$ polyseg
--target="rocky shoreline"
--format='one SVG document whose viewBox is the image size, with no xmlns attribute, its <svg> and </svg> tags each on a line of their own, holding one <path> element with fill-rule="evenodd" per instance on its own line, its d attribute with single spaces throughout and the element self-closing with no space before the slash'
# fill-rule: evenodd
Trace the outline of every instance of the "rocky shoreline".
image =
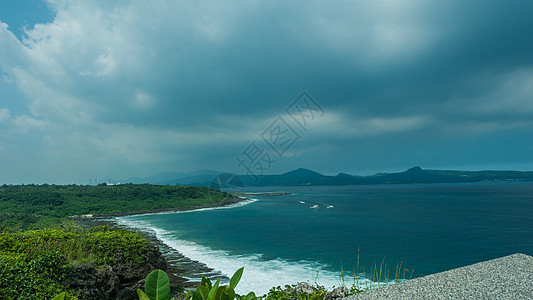
<svg viewBox="0 0 533 300">
<path fill-rule="evenodd" d="M 69 283 L 71 287 L 85 291 L 88 299 L 136 299 L 136 288 L 144 288 L 144 279 L 150 272 L 156 269 L 164 270 L 168 274 L 171 286 L 188 289 L 196 287 L 201 278 L 196 278 L 195 274 L 216 275 L 221 275 L 199 262 L 189 259 L 160 241 L 157 237 L 146 231 L 136 230 L 146 238 L 149 243 L 149 248 L 146 264 L 141 267 L 120 263 L 120 259 L 115 267 L 107 266 L 98 269 L 91 265 L 75 266 L 75 280 Z M 227 206 L 250 200 L 249 198 L 241 197 L 213 204 L 169 209 L 148 210 L 120 213 L 76 216 L 70 217 L 83 227 L 88 228 L 99 226 L 108 226 L 118 228 L 125 228 L 111 218 L 133 215 L 156 213 L 186 211 L 201 209 Z"/>
</svg>

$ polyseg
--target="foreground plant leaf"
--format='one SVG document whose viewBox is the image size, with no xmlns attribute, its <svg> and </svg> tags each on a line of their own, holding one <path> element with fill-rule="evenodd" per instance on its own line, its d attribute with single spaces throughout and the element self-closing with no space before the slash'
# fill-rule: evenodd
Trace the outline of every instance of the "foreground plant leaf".
<svg viewBox="0 0 533 300">
<path fill-rule="evenodd" d="M 146 277 L 145 286 L 145 291 L 144 293 L 148 296 L 150 300 L 169 300 L 171 293 L 169 280 L 167 275 L 164 271 L 160 270 L 154 270 Z"/>
<path fill-rule="evenodd" d="M 244 267 L 238 269 L 235 273 L 230 280 L 230 286 L 234 289 L 235 289 L 242 276 L 244 269 Z"/>
<path fill-rule="evenodd" d="M 137 293 L 139 298 L 139 300 L 150 300 L 150 299 L 142 290 L 138 289 L 137 289 Z"/>
<path fill-rule="evenodd" d="M 212 300 L 214 299 L 219 286 L 220 280 L 220 278 L 219 278 L 209 292 L 207 299 L 208 300 Z"/>
</svg>

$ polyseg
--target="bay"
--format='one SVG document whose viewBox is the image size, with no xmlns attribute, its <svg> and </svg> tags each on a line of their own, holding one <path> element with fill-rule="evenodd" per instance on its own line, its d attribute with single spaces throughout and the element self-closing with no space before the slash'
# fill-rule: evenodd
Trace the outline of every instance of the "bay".
<svg viewBox="0 0 533 300">
<path fill-rule="evenodd" d="M 409 278 L 427 275 L 519 252 L 533 256 L 533 182 L 498 182 L 493 183 L 402 185 L 350 186 L 315 186 L 246 188 L 248 192 L 287 191 L 292 195 L 269 197 L 256 197 L 256 201 L 237 207 L 186 212 L 122 217 L 118 219 L 121 224 L 153 232 L 163 242 L 184 255 L 203 264 L 221 274 L 229 276 L 241 266 L 245 266 L 245 274 L 239 288 L 242 293 L 252 290 L 259 294 L 267 292 L 270 287 L 303 281 L 314 282 L 330 287 L 342 285 L 341 270 L 346 284 L 351 284 L 356 274 L 359 285 L 368 284 L 368 280 L 361 280 L 359 276 L 363 270 L 368 274 L 373 266 L 386 265 L 390 272 L 389 279 L 394 279 L 397 263 L 407 269 L 399 275 Z"/>
</svg>

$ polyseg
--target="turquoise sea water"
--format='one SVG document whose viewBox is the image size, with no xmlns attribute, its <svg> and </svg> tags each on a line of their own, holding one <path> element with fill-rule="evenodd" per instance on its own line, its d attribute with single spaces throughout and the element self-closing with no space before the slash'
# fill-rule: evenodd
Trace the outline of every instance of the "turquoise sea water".
<svg viewBox="0 0 533 300">
<path fill-rule="evenodd" d="M 245 275 L 239 287 L 242 293 L 252 290 L 260 294 L 265 293 L 270 287 L 302 281 L 317 282 L 329 287 L 341 285 L 340 272 L 342 266 L 347 283 L 351 283 L 359 248 L 361 273 L 363 265 L 368 273 L 371 264 L 388 264 L 393 279 L 396 265 L 399 261 L 408 269 L 407 276 L 417 277 L 519 252 L 533 256 L 533 182 L 508 182 L 502 183 L 354 186 L 298 187 L 275 187 L 247 189 L 247 191 L 288 191 L 292 195 L 271 197 L 257 197 L 257 201 L 231 208 L 203 210 L 199 211 L 123 217 L 118 219 L 121 224 L 150 231 L 170 247 L 220 273 L 230 275 L 241 266 L 245 266 Z M 312 205 L 319 205 L 319 209 L 311 209 Z"/>
</svg>

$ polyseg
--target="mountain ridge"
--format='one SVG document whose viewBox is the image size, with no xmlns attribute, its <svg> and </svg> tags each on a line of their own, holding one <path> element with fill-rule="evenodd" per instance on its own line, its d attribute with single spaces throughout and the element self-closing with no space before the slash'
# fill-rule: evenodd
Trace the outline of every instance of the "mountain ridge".
<svg viewBox="0 0 533 300">
<path fill-rule="evenodd" d="M 253 175 L 237 175 L 243 186 L 291 186 L 314 185 L 364 185 L 387 184 L 454 183 L 479 182 L 504 181 L 533 181 L 533 171 L 499 171 L 493 170 L 477 171 L 443 170 L 422 169 L 419 165 L 401 172 L 391 173 L 378 173 L 371 175 L 362 176 L 343 173 L 339 173 L 333 176 L 329 175 L 324 175 L 318 172 L 304 168 L 300 168 L 280 174 L 255 176 Z M 228 173 L 220 172 L 209 170 L 197 171 L 199 172 L 182 173 L 176 178 L 150 182 L 151 184 L 172 185 L 210 186 L 218 177 Z M 143 179 L 162 179 L 156 175 L 163 174 L 161 173 Z M 146 182 L 134 182 L 137 183 L 148 183 Z"/>
</svg>

